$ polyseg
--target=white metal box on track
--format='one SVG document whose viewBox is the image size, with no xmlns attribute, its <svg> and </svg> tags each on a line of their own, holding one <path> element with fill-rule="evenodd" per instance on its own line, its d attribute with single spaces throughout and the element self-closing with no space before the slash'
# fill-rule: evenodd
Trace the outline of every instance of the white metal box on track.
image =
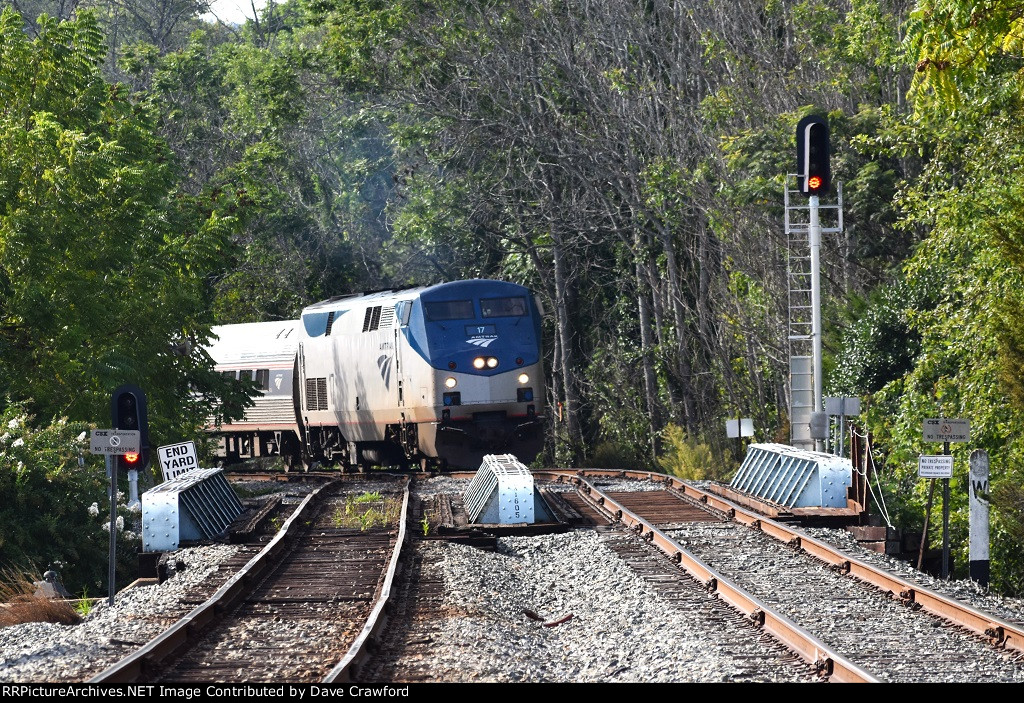
<svg viewBox="0 0 1024 703">
<path fill-rule="evenodd" d="M 749 445 L 746 457 L 731 484 L 732 488 L 790 508 L 820 507 L 833 508 L 847 508 L 847 489 L 852 483 L 853 466 L 849 459 L 828 454 L 804 450 L 781 444 L 755 444 Z"/>
<path fill-rule="evenodd" d="M 481 465 L 463 496 L 463 501 L 470 523 L 491 524 L 515 524 L 553 521 L 553 517 L 536 491 L 532 474 L 513 454 L 499 455 L 485 455 Z"/>
<path fill-rule="evenodd" d="M 196 469 L 147 491 L 142 496 L 143 550 L 147 552 L 171 551 L 178 548 L 181 542 L 215 538 L 220 535 L 243 510 L 243 506 L 224 476 L 222 469 Z"/>
</svg>

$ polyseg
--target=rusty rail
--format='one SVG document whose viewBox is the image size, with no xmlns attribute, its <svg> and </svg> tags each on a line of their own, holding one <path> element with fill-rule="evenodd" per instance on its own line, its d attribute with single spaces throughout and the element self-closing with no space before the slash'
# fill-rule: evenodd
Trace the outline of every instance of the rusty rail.
<svg viewBox="0 0 1024 703">
<path fill-rule="evenodd" d="M 353 680 L 354 671 L 369 653 L 373 642 L 388 624 L 389 616 L 391 591 L 398 568 L 402 549 L 405 542 L 410 498 L 410 481 L 405 486 L 402 512 L 394 549 L 381 589 L 380 595 L 365 625 L 345 656 L 323 679 L 324 683 L 347 682 Z"/>
<path fill-rule="evenodd" d="M 186 645 L 191 639 L 243 598 L 273 565 L 277 557 L 293 540 L 298 530 L 295 526 L 308 509 L 333 482 L 324 485 L 307 495 L 271 541 L 207 600 L 142 647 L 90 679 L 88 683 L 134 682 L 143 676 L 148 668 L 158 664 Z"/>
<path fill-rule="evenodd" d="M 570 479 L 578 483 L 591 498 L 596 494 L 598 498 L 596 502 L 605 510 L 609 511 L 623 524 L 660 549 L 711 592 L 715 592 L 721 598 L 816 668 L 823 675 L 835 682 L 880 682 L 876 677 L 835 652 L 819 639 L 738 586 L 707 565 L 670 537 L 578 475 Z"/>
<path fill-rule="evenodd" d="M 650 472 L 633 471 L 586 470 L 580 471 L 558 470 L 534 473 L 558 480 L 564 480 L 569 477 L 596 477 L 645 479 L 659 482 L 728 515 L 735 521 L 755 528 L 780 541 L 802 550 L 845 573 L 891 594 L 906 604 L 916 607 L 967 629 L 988 640 L 995 646 L 1024 652 L 1024 628 L 905 580 L 844 553 L 838 548 L 811 537 L 801 530 L 775 521 L 674 477 Z"/>
</svg>

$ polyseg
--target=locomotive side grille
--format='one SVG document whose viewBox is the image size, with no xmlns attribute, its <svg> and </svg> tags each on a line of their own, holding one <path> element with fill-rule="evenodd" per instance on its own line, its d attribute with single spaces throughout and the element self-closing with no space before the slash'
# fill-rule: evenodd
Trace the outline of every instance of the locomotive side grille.
<svg viewBox="0 0 1024 703">
<path fill-rule="evenodd" d="M 306 399 L 306 409 L 310 411 L 328 410 L 327 395 L 327 387 L 326 378 L 307 378 L 305 383 Z"/>
<path fill-rule="evenodd" d="M 318 401 L 320 410 L 328 410 L 327 387 L 327 378 L 318 378 L 316 380 Z"/>
<path fill-rule="evenodd" d="M 374 331 L 380 327 L 382 311 L 382 306 L 367 307 L 364 317 L 363 332 Z M 393 321 L 393 308 L 391 311 L 391 318 Z"/>
<path fill-rule="evenodd" d="M 384 329 L 393 327 L 395 318 L 395 309 L 391 306 L 382 308 L 381 312 L 378 329 Z"/>
</svg>

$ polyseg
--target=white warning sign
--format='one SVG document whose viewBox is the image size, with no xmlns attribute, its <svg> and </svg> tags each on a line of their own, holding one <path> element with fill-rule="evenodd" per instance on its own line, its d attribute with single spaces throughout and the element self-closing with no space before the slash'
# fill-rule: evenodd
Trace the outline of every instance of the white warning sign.
<svg viewBox="0 0 1024 703">
<path fill-rule="evenodd" d="M 948 455 L 920 455 L 919 459 L 918 474 L 920 478 L 951 478 L 953 473 L 953 457 Z"/>
<path fill-rule="evenodd" d="M 196 450 L 194 442 L 189 441 L 177 444 L 162 446 L 157 449 L 157 453 L 165 482 L 174 479 L 192 469 L 199 468 Z"/>
</svg>

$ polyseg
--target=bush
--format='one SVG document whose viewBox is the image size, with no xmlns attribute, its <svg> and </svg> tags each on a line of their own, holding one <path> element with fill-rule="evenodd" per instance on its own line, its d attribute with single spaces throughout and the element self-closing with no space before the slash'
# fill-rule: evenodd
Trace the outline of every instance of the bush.
<svg viewBox="0 0 1024 703">
<path fill-rule="evenodd" d="M 604 441 L 597 444 L 587 463 L 594 468 L 602 469 L 625 470 L 632 469 L 642 465 L 638 460 L 635 452 L 630 448 L 615 442 Z"/>
<path fill-rule="evenodd" d="M 27 565 L 38 571 L 53 569 L 61 573 L 64 584 L 73 594 L 81 591 L 106 592 L 108 534 L 105 526 L 108 522 L 105 469 L 101 459 L 88 454 L 88 424 L 58 419 L 46 426 L 35 427 L 21 404 L 9 404 L 0 414 L 0 567 L 9 571 Z M 138 517 L 122 506 L 119 510 L 118 573 L 123 577 L 133 573 L 138 536 L 130 529 Z"/>
<path fill-rule="evenodd" d="M 658 458 L 658 465 L 667 473 L 685 480 L 721 479 L 726 472 L 721 463 L 715 460 L 710 447 L 706 444 L 688 437 L 684 429 L 674 424 L 668 424 L 662 434 L 664 451 Z"/>
<path fill-rule="evenodd" d="M 0 572 L 0 617 L 0 627 L 32 622 L 48 622 L 68 625 L 72 625 L 81 621 L 81 617 L 69 602 L 62 600 L 53 600 L 35 595 L 36 589 L 35 582 L 42 581 L 42 577 L 22 570 L 8 569 Z"/>
</svg>

